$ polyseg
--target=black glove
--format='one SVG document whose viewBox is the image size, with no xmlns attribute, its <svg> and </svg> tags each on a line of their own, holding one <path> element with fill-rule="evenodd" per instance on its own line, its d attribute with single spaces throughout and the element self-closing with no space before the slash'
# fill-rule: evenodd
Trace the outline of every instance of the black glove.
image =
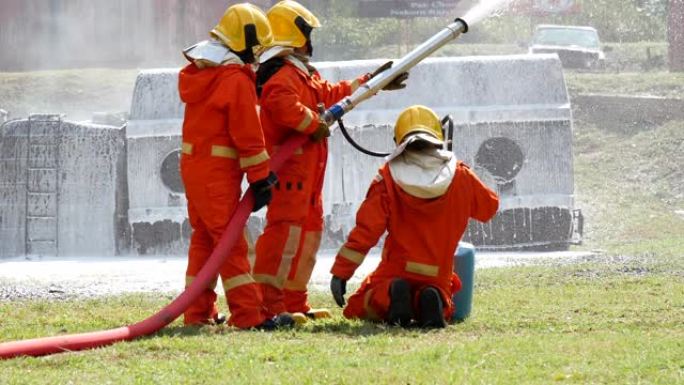
<svg viewBox="0 0 684 385">
<path fill-rule="evenodd" d="M 347 281 L 336 276 L 333 276 L 330 283 L 330 288 L 334 299 L 338 306 L 344 307 L 345 303 L 344 295 L 346 294 L 346 283 Z"/>
<path fill-rule="evenodd" d="M 315 132 L 310 136 L 313 141 L 318 142 L 325 138 L 329 137 L 330 135 L 330 130 L 328 125 L 324 120 L 320 119 L 319 124 Z"/>
<path fill-rule="evenodd" d="M 369 80 L 375 77 L 381 73 L 392 67 L 393 63 L 393 61 L 388 61 L 379 67 L 372 73 L 370 74 L 370 78 Z"/>
<path fill-rule="evenodd" d="M 390 91 L 402 89 L 406 87 L 404 83 L 409 77 L 409 72 L 405 72 L 398 75 L 388 84 L 382 90 Z M 388 61 L 388 62 L 377 68 L 374 72 L 370 74 L 369 80 L 375 77 L 381 73 L 392 67 L 394 61 Z"/>
<path fill-rule="evenodd" d="M 270 172 L 268 176 L 264 179 L 258 180 L 250 184 L 250 188 L 252 191 L 254 198 L 254 205 L 252 211 L 255 212 L 259 210 L 270 202 L 272 198 L 272 193 L 271 188 L 277 183 L 278 179 L 275 173 Z"/>
</svg>

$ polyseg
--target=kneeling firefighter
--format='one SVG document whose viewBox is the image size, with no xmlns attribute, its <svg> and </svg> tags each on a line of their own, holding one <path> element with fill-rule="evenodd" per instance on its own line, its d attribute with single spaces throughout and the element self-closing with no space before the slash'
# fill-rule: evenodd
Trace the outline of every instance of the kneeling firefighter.
<svg viewBox="0 0 684 385">
<path fill-rule="evenodd" d="M 356 225 L 336 257 L 332 270 L 331 290 L 336 303 L 341 307 L 345 305 L 346 282 L 363 261 L 370 248 L 387 232 L 380 264 L 375 271 L 366 277 L 358 291 L 350 297 L 344 312 L 345 317 L 380 321 L 406 326 L 416 322 L 422 327 L 444 327 L 453 312 L 452 295 L 462 287 L 459 278 L 453 271 L 453 257 L 470 218 L 485 222 L 494 216 L 498 208 L 498 197 L 462 162 L 457 160 L 452 152 L 444 150 L 444 136 L 440 120 L 432 110 L 423 106 L 412 106 L 401 112 L 395 125 L 394 138 L 397 148 L 380 169 L 357 213 Z"/>
<path fill-rule="evenodd" d="M 296 313 L 298 323 L 305 321 L 304 314 L 310 318 L 328 317 L 330 313 L 326 309 L 312 310 L 307 300 L 307 285 L 314 267 L 323 229 L 322 188 L 327 159 L 327 138 L 330 134 L 328 125 L 319 117 L 319 106 L 328 107 L 354 92 L 359 86 L 392 64 L 386 64 L 373 74 L 366 74 L 354 80 L 331 84 L 323 79 L 309 61 L 313 51 L 310 32 L 321 25 L 319 20 L 300 3 L 286 0 L 276 4 L 267 13 L 274 35 L 273 45 L 263 53 L 257 76 L 257 88 L 260 95 L 261 117 L 267 146 L 272 152 L 292 133 L 309 134 L 313 140 L 301 148 L 279 172 L 279 181 L 273 192 L 273 201 L 268 207 L 265 230 L 256 243 L 256 258 L 253 272 L 262 289 L 267 310 L 273 315 L 286 311 Z M 386 89 L 401 89 L 408 74 L 400 74 Z"/>
<path fill-rule="evenodd" d="M 242 177 L 245 173 L 255 196 L 254 212 L 258 210 L 271 200 L 271 188 L 277 180 L 269 168 L 269 159 L 257 110 L 257 98 L 255 90 L 255 75 L 252 66 L 256 59 L 255 54 L 260 47 L 270 44 L 272 35 L 266 15 L 258 8 L 249 4 L 240 4 L 229 7 L 218 24 L 211 32 L 212 40 L 201 42 L 185 50 L 184 54 L 191 63 L 180 71 L 179 90 L 182 101 L 186 103 L 182 137 L 181 173 L 186 192 L 189 219 L 192 229 L 186 278 L 186 287 L 190 285 L 209 257 L 231 218 L 240 198 Z M 273 329 L 279 326 L 292 324 L 292 318 L 287 315 L 273 317 L 264 312 L 260 290 L 250 273 L 246 241 L 243 236 L 230 252 L 219 272 L 231 315 L 228 324 L 241 328 Z M 189 325 L 220 323 L 226 319 L 217 312 L 215 282 L 184 312 L 184 324 Z"/>
</svg>

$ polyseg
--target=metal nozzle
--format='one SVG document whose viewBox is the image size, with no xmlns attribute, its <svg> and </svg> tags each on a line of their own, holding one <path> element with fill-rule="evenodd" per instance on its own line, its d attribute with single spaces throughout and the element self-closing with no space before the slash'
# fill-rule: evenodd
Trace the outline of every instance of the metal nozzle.
<svg viewBox="0 0 684 385">
<path fill-rule="evenodd" d="M 467 22 L 463 19 L 461 18 L 457 18 L 453 21 L 457 23 L 459 23 L 460 22 L 463 26 L 461 30 L 461 33 L 467 33 L 469 30 L 469 26 Z"/>
</svg>

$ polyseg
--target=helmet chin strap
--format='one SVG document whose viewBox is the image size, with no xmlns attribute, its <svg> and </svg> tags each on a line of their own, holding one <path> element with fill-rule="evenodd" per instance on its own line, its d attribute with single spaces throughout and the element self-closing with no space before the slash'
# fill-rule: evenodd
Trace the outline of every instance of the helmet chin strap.
<svg viewBox="0 0 684 385">
<path fill-rule="evenodd" d="M 251 48 L 248 48 L 244 50 L 239 52 L 233 52 L 246 64 L 251 64 L 255 62 L 256 60 L 254 56 L 253 52 Z"/>
<path fill-rule="evenodd" d="M 255 24 L 248 24 L 244 26 L 245 46 L 245 50 L 238 52 L 234 52 L 244 63 L 249 64 L 255 63 L 256 59 L 252 48 L 259 45 L 259 41 L 257 37 L 257 32 Z"/>
<path fill-rule="evenodd" d="M 311 57 L 313 56 L 313 47 L 312 43 L 310 39 L 307 39 L 306 46 L 308 56 Z"/>
<path fill-rule="evenodd" d="M 442 130 L 442 136 L 444 139 L 444 149 L 451 152 L 453 149 L 453 142 L 452 140 L 454 128 L 453 118 L 451 115 L 447 115 L 441 120 Z"/>
</svg>

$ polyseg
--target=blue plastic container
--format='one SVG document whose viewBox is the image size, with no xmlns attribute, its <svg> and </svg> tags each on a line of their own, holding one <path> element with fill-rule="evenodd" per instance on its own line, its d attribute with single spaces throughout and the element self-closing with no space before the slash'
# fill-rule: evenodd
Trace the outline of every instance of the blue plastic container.
<svg viewBox="0 0 684 385">
<path fill-rule="evenodd" d="M 452 299 L 454 304 L 455 309 L 452 318 L 455 321 L 463 321 L 471 314 L 474 284 L 475 248 L 471 243 L 460 242 L 454 260 L 454 271 L 460 278 L 462 285 L 461 290 L 454 295 Z"/>
</svg>

